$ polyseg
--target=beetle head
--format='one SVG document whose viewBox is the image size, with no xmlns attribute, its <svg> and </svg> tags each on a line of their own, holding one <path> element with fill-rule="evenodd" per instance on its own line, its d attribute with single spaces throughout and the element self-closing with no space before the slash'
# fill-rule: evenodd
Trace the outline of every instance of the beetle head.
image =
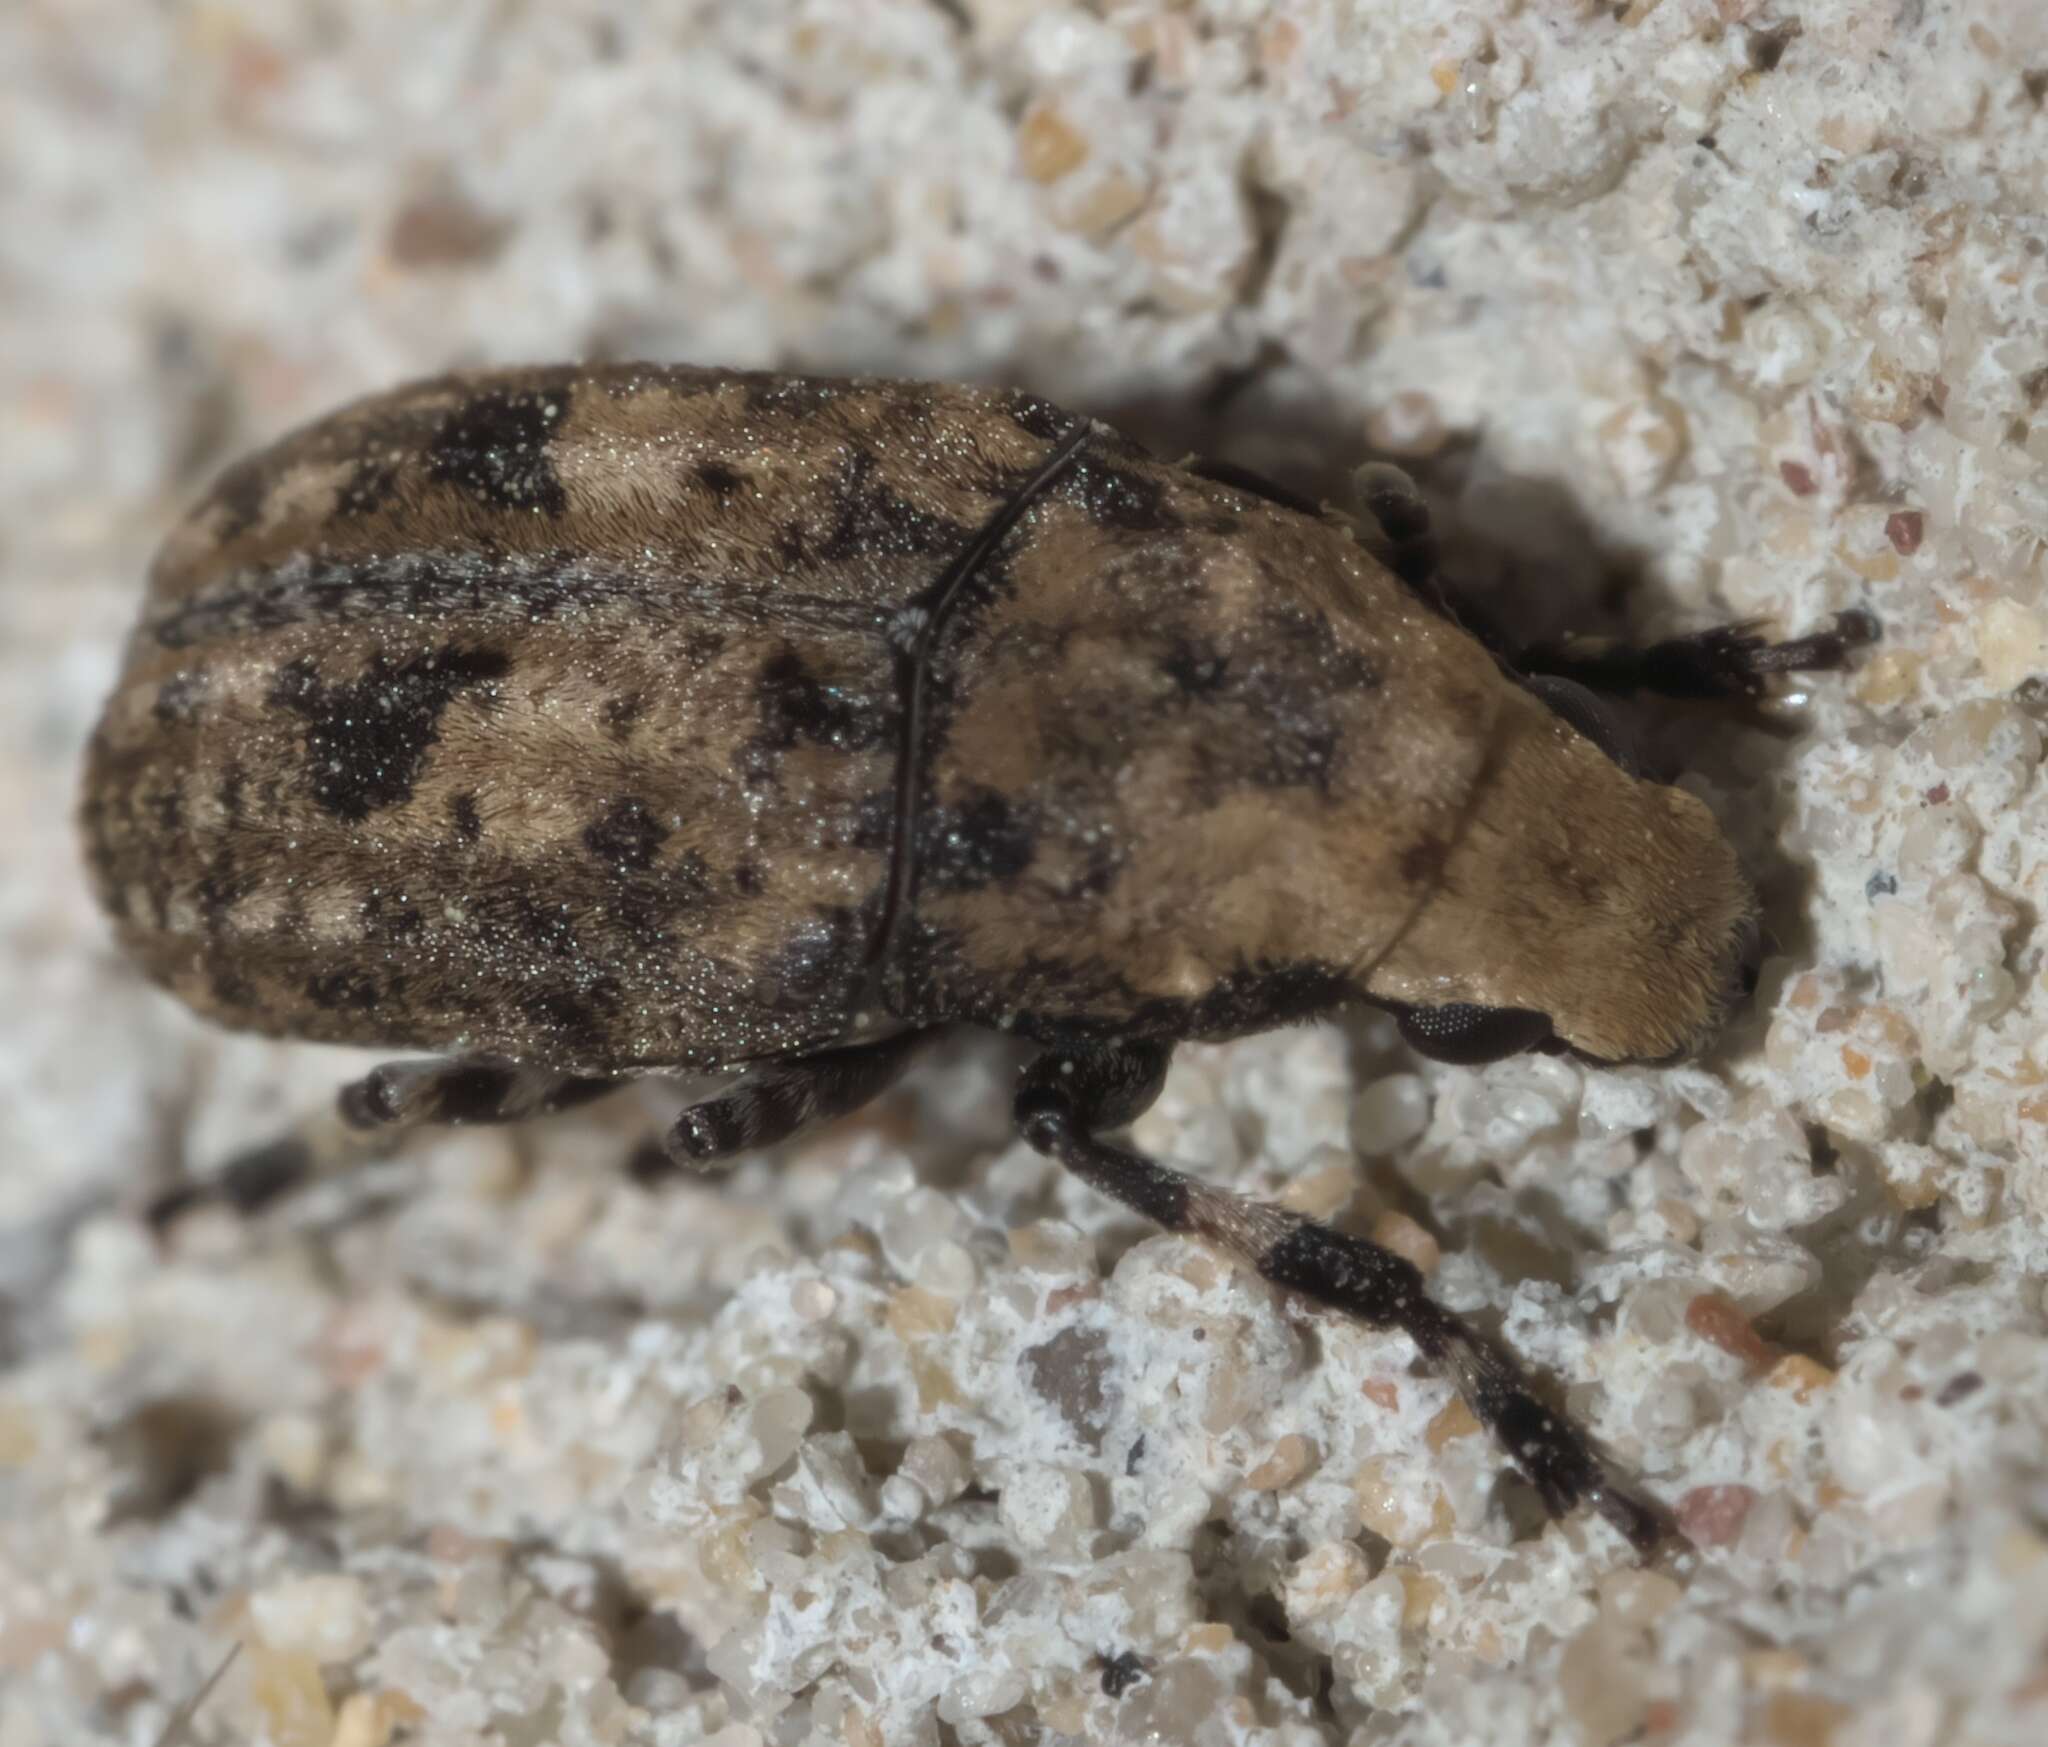
<svg viewBox="0 0 2048 1747">
<path fill-rule="evenodd" d="M 1482 1061 L 1530 1048 L 1564 1048 L 1601 1061 L 1662 1060 L 1698 1048 L 1754 981 L 1757 947 L 1754 898 L 1733 851 L 1703 803 L 1677 788 L 1639 780 L 1537 697 L 1517 689 L 1504 700 L 1489 759 L 1454 841 L 1433 859 L 1435 874 L 1400 939 L 1364 975 L 1364 993 L 1394 1009 L 1411 1044 L 1439 1060 Z"/>
</svg>

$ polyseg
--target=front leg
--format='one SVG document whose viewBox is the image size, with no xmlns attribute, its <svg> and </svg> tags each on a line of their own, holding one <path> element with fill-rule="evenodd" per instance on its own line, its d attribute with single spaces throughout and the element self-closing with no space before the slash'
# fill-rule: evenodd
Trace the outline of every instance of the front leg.
<svg viewBox="0 0 2048 1747">
<path fill-rule="evenodd" d="M 1401 1329 L 1431 1364 L 1449 1373 L 1474 1416 L 1489 1428 L 1556 1517 L 1589 1502 L 1641 1552 L 1654 1550 L 1668 1530 L 1663 1511 L 1616 1482 L 1579 1428 L 1538 1401 L 1514 1360 L 1427 1296 L 1421 1271 L 1400 1255 L 1298 1214 L 1221 1189 L 1097 1138 L 1096 1131 L 1127 1123 L 1151 1103 L 1163 1082 L 1171 1046 L 1138 1042 L 1073 1053 L 1048 1052 L 1027 1066 L 1015 1104 L 1021 1136 L 1098 1190 L 1172 1231 L 1203 1237 L 1242 1258 L 1269 1281 L 1376 1327 Z"/>
<path fill-rule="evenodd" d="M 1389 463 L 1375 462 L 1356 469 L 1352 485 L 1352 505 L 1364 518 L 1359 541 L 1433 607 L 1458 623 L 1524 679 L 1562 679 L 1596 692 L 1627 696 L 1642 692 L 1677 699 L 1758 699 L 1770 675 L 1839 670 L 1855 650 L 1878 639 L 1876 618 L 1858 609 L 1838 613 L 1831 629 L 1775 643 L 1760 635 L 1754 623 L 1735 623 L 1642 645 L 1610 637 L 1574 636 L 1552 643 L 1517 647 L 1489 613 L 1449 587 L 1437 572 L 1437 546 L 1426 501 L 1408 474 Z"/>
<path fill-rule="evenodd" d="M 1829 671 L 1842 667 L 1853 651 L 1875 640 L 1880 633 L 1875 619 L 1861 611 L 1839 612 L 1832 629 L 1777 643 L 1768 642 L 1749 622 L 1725 625 L 1645 645 L 1589 635 L 1522 649 L 1512 662 L 1520 674 L 1568 680 L 1594 691 L 1626 696 L 1641 692 L 1677 699 L 1754 699 L 1763 696 L 1767 677 L 1783 673 Z"/>
</svg>

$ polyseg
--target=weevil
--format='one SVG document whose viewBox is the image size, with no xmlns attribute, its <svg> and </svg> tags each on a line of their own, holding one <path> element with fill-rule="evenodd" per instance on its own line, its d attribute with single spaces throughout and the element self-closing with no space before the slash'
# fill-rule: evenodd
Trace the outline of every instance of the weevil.
<svg viewBox="0 0 2048 1747">
<path fill-rule="evenodd" d="M 1421 1053 L 1467 1063 L 1540 1047 L 1605 1062 L 1670 1058 L 1707 1038 L 1755 968 L 1755 901 L 1734 852 L 1699 799 L 1633 771 L 1593 691 L 1755 697 L 1771 672 L 1832 667 L 1869 631 L 1860 621 L 1776 645 L 1736 626 L 1640 648 L 1576 643 L 1509 656 L 1469 633 L 1430 580 L 1428 515 L 1402 475 L 1368 469 L 1355 515 L 1325 510 L 1225 464 L 1164 462 L 1103 424 L 1007 389 L 611 365 L 454 374 L 355 402 L 230 468 L 168 536 L 86 763 L 81 819 L 92 879 L 124 949 L 149 976 L 210 1019 L 263 1033 L 432 1053 L 380 1067 L 341 1092 L 340 1124 L 380 1140 L 422 1123 L 502 1122 L 568 1106 L 645 1074 L 726 1075 L 664 1138 L 668 1161 L 709 1170 L 871 1100 L 939 1028 L 989 1026 L 1030 1041 L 1014 1115 L 1028 1143 L 1161 1227 L 1215 1241 L 1278 1287 L 1411 1339 L 1456 1385 L 1554 1514 L 1590 1503 L 1644 1550 L 1666 1524 L 1530 1386 L 1511 1357 L 1432 1301 L 1410 1262 L 1328 1225 L 1204 1182 L 1104 1138 L 1153 1102 L 1176 1043 L 1230 1038 L 1367 1001 L 1389 1010 Z M 253 1210 L 324 1165 L 304 1133 L 255 1152 L 158 1211 L 210 1194 Z"/>
</svg>

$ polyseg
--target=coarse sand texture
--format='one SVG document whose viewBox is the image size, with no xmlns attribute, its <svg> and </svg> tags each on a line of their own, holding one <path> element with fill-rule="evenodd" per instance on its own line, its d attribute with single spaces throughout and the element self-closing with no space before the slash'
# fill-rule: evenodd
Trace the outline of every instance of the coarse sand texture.
<svg viewBox="0 0 2048 1747">
<path fill-rule="evenodd" d="M 1003 1747 L 1089 1741 L 1232 1747 L 1995 1747 L 2048 1741 L 2048 1004 L 2038 923 L 2048 879 L 2048 8 L 2022 0 L 499 0 L 16 0 L 0 9 L 0 1685 L 0 1747 L 146 1746 L 235 1643 L 243 1649 L 186 1734 L 199 1747 Z M 525 1128 L 450 1132 L 248 1229 L 208 1212 L 159 1247 L 137 1215 L 149 1194 L 275 1132 L 377 1058 L 209 1032 L 125 967 L 85 889 L 72 830 L 78 765 L 158 537 L 233 456 L 356 394 L 453 365 L 582 357 L 1004 381 L 1108 418 L 1173 457 L 1199 448 L 1330 499 L 1369 456 L 1411 469 L 1438 518 L 1446 575 L 1518 634 L 1666 633 L 1740 617 L 1792 636 L 1863 608 L 1884 630 L 1847 673 L 1794 681 L 1765 714 L 1645 706 L 1636 732 L 1719 815 L 1763 893 L 1768 951 L 1755 1001 L 1700 1060 L 1615 1071 L 1539 1056 L 1472 1070 L 1420 1062 L 1381 1015 L 1183 1051 L 1134 1145 L 1402 1250 L 1446 1303 L 1501 1337 L 1677 1517 L 1694 1550 L 1646 1567 L 1594 1516 L 1555 1524 L 1408 1340 L 1306 1312 L 1193 1240 L 1155 1234 L 1012 1138 L 1013 1049 L 953 1039 L 868 1112 L 707 1181 L 637 1188 L 620 1163 L 677 1100 L 655 1085 Z"/>
</svg>

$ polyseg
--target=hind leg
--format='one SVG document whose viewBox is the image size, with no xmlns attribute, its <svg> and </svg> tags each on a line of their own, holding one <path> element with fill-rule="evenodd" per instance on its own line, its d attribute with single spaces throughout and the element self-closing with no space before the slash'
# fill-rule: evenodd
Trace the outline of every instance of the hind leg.
<svg viewBox="0 0 2048 1747">
<path fill-rule="evenodd" d="M 496 1124 L 572 1107 L 614 1089 L 618 1080 L 564 1075 L 492 1058 L 459 1057 L 385 1063 L 340 1090 L 335 1106 L 272 1141 L 236 1155 L 214 1177 L 179 1185 L 156 1198 L 146 1211 L 149 1222 L 160 1230 L 197 1205 L 222 1204 L 245 1216 L 253 1216 L 289 1194 L 390 1156 L 408 1132 L 425 1124 Z"/>
<path fill-rule="evenodd" d="M 1492 1433 L 1556 1517 L 1589 1502 L 1641 1552 L 1653 1550 L 1667 1530 L 1662 1511 L 1618 1485 L 1578 1427 L 1537 1400 L 1515 1361 L 1428 1297 L 1420 1270 L 1397 1254 L 1276 1206 L 1236 1195 L 1096 1138 L 1096 1131 L 1127 1123 L 1151 1103 L 1164 1079 L 1170 1047 L 1131 1043 L 1071 1054 L 1048 1053 L 1027 1066 L 1016 1100 L 1016 1123 L 1024 1139 L 1087 1183 L 1169 1230 L 1203 1237 L 1240 1257 L 1269 1281 L 1375 1327 L 1401 1329 L 1429 1363 L 1449 1373 L 1472 1412 Z"/>
</svg>

